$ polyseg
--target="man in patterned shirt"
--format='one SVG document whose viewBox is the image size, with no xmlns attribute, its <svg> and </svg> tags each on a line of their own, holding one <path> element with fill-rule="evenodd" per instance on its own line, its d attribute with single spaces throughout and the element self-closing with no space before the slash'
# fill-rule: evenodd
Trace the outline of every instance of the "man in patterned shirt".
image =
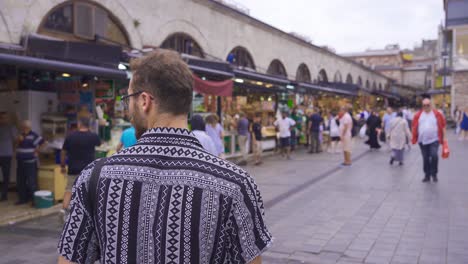
<svg viewBox="0 0 468 264">
<path fill-rule="evenodd" d="M 208 153 L 187 129 L 187 117 L 192 101 L 192 74 L 178 54 L 171 51 L 159 50 L 132 62 L 133 77 L 127 95 L 123 100 L 128 107 L 138 140 L 136 145 L 122 150 L 110 157 L 93 162 L 84 169 L 74 185 L 70 215 L 65 224 L 58 247 L 60 263 L 93 263 L 97 259 L 104 263 L 261 263 L 260 254 L 271 244 L 272 238 L 265 224 L 262 198 L 255 182 L 242 168 Z"/>
</svg>

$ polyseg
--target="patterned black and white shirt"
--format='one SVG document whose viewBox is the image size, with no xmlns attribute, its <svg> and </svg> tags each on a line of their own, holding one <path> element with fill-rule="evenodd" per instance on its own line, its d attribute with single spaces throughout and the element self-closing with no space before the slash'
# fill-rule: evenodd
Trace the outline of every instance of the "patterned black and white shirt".
<svg viewBox="0 0 468 264">
<path fill-rule="evenodd" d="M 65 225 L 58 247 L 59 254 L 71 261 L 79 263 L 89 263 L 91 259 L 100 258 L 101 263 L 169 263 L 173 264 L 204 263 L 248 263 L 258 256 L 271 244 L 272 238 L 265 224 L 263 202 L 256 184 L 246 171 L 231 163 L 208 153 L 191 133 L 185 129 L 157 128 L 148 131 L 139 139 L 137 144 L 121 151 L 106 159 L 102 168 L 98 183 L 95 210 L 95 221 L 91 220 L 87 203 L 89 180 L 95 163 L 90 164 L 83 170 L 74 187 L 70 215 Z"/>
</svg>

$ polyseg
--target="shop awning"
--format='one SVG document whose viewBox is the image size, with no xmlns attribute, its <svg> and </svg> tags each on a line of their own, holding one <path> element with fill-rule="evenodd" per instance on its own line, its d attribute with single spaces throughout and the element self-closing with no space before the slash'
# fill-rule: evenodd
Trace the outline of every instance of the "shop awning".
<svg viewBox="0 0 468 264">
<path fill-rule="evenodd" d="M 0 64 L 6 64 L 15 65 L 28 68 L 33 68 L 61 72 L 71 73 L 94 76 L 116 79 L 127 79 L 127 75 L 126 71 L 115 69 L 82 64 L 39 58 L 34 57 L 0 53 Z"/>
<path fill-rule="evenodd" d="M 199 75 L 212 75 L 216 77 L 229 78 L 235 77 L 232 68 L 229 63 L 222 61 L 218 61 L 199 58 L 192 56 L 184 54 L 182 56 L 189 66 L 191 70 Z"/>
<path fill-rule="evenodd" d="M 450 90 L 448 89 L 432 89 L 425 91 L 421 91 L 416 94 L 420 96 L 425 94 L 430 95 L 435 95 L 450 94 Z"/>
<path fill-rule="evenodd" d="M 192 65 L 189 64 L 189 68 L 194 72 L 198 73 L 199 74 L 204 74 L 221 76 L 223 77 L 230 78 L 234 77 L 234 74 L 232 73 L 227 72 L 214 69 L 212 69 L 204 67 Z"/>
<path fill-rule="evenodd" d="M 391 93 L 383 91 L 374 91 L 373 93 L 377 95 L 378 95 L 391 99 L 400 100 L 400 96 L 396 94 Z"/>
<path fill-rule="evenodd" d="M 357 92 L 355 91 L 350 91 L 330 86 L 332 85 L 322 84 L 324 83 L 318 84 L 304 83 L 300 82 L 302 83 L 299 83 L 299 87 L 301 87 L 312 90 L 310 91 L 313 92 L 322 92 L 335 94 L 339 95 L 350 96 L 357 96 Z"/>
<path fill-rule="evenodd" d="M 264 82 L 274 84 L 286 86 L 287 85 L 291 83 L 288 79 L 275 76 L 271 75 L 265 74 L 249 71 L 238 69 L 234 69 L 234 73 L 235 77 L 242 78 L 250 79 L 251 80 Z"/>
<path fill-rule="evenodd" d="M 234 87 L 236 87 L 244 91 L 250 92 L 265 93 L 269 93 L 273 94 L 280 93 L 285 93 L 294 92 L 294 90 L 291 90 L 287 89 L 283 86 L 276 86 L 274 85 L 270 87 L 267 87 L 262 85 L 258 85 L 247 83 L 249 82 L 246 82 L 242 83 L 234 83 Z"/>
<path fill-rule="evenodd" d="M 193 74 L 194 80 L 194 91 L 204 94 L 222 96 L 232 96 L 233 88 L 233 83 L 232 79 L 227 80 L 223 81 L 215 81 L 203 80 L 200 78 L 195 74 Z"/>
</svg>

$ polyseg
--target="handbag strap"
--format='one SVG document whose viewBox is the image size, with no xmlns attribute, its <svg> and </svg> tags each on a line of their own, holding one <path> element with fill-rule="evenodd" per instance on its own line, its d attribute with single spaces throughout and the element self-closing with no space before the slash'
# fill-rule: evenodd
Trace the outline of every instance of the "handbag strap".
<svg viewBox="0 0 468 264">
<path fill-rule="evenodd" d="M 97 160 L 90 177 L 88 192 L 88 207 L 91 219 L 92 219 L 94 223 L 94 213 L 96 209 L 95 206 L 97 201 L 96 196 L 97 198 L 98 185 L 100 173 L 105 161 L 105 158 L 100 158 L 102 159 Z"/>
</svg>

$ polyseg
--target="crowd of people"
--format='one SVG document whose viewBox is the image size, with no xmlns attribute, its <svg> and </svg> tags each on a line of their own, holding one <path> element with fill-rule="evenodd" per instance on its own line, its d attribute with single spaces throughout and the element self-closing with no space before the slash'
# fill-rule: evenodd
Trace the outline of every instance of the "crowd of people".
<svg viewBox="0 0 468 264">
<path fill-rule="evenodd" d="M 430 169 L 430 160 L 436 160 L 435 149 L 425 146 L 434 143 L 436 137 L 434 136 L 414 142 L 417 121 L 426 124 L 427 117 L 414 109 L 403 107 L 399 109 L 388 107 L 383 111 L 374 109 L 353 114 L 349 105 L 335 110 L 323 110 L 316 108 L 304 115 L 295 108 L 291 110 L 283 109 L 279 118 L 274 122 L 277 132 L 277 151 L 284 157 L 291 160 L 291 153 L 302 146 L 308 149 L 308 154 L 320 153 L 325 150 L 331 153 L 343 153 L 343 166 L 352 165 L 351 157 L 353 137 L 359 135 L 363 138 L 367 137 L 366 143 L 373 150 L 377 150 L 384 146 L 391 151 L 390 164 L 397 162 L 400 166 L 404 164 L 404 149 L 411 149 L 411 142 L 420 143 L 425 162 L 425 173 L 431 175 L 437 174 L 436 169 Z M 32 201 L 33 192 L 37 190 L 37 180 L 38 152 L 46 143 L 41 136 L 31 130 L 31 122 L 26 120 L 22 123 L 19 134 L 6 113 L 2 112 L 0 116 L 0 122 L 2 137 L 2 147 L 0 151 L 0 166 L 2 170 L 3 180 L 0 201 L 8 200 L 8 191 L 12 156 L 16 155 L 18 162 L 17 176 L 18 206 Z M 78 129 L 66 137 L 61 156 L 62 171 L 69 175 L 64 197 L 63 208 L 66 213 L 71 197 L 71 190 L 76 178 L 86 165 L 95 159 L 95 147 L 101 144 L 98 136 L 89 129 L 91 120 L 83 116 L 78 122 Z M 240 151 L 240 157 L 237 162 L 238 165 L 247 165 L 249 160 L 249 152 L 251 152 L 254 166 L 262 164 L 263 147 L 262 142 L 263 119 L 260 113 L 249 116 L 242 112 L 237 115 L 233 124 L 238 134 L 237 144 Z M 210 114 L 204 118 L 200 115 L 193 115 L 189 121 L 192 132 L 206 151 L 217 157 L 225 158 L 224 131 L 219 118 L 216 114 Z M 452 115 L 455 131 L 461 140 L 468 140 L 468 106 L 462 112 L 457 106 Z M 130 147 L 137 143 L 134 126 L 123 131 L 117 151 Z M 440 111 L 436 111 L 437 120 L 445 118 Z M 438 143 L 443 144 L 442 138 Z"/>
<path fill-rule="evenodd" d="M 263 219 L 263 203 L 256 185 L 246 171 L 236 165 L 225 162 L 224 132 L 218 116 L 213 114 L 207 116 L 195 115 L 188 119 L 192 91 L 192 73 L 177 54 L 169 51 L 158 51 L 136 61 L 132 66 L 134 73 L 127 95 L 122 98 L 131 118 L 133 126 L 123 132 L 117 153 L 107 158 L 95 160 L 95 147 L 101 144 L 99 136 L 90 131 L 90 120 L 86 117 L 79 118 L 77 130 L 68 134 L 64 142 L 60 161 L 63 172 L 69 175 L 62 211 L 75 217 L 67 217 L 59 245 L 60 263 L 91 261 L 99 252 L 110 262 L 116 262 L 116 254 L 107 254 L 110 249 L 104 245 L 117 241 L 118 248 L 111 249 L 118 252 L 128 251 L 129 262 L 136 262 L 137 258 L 164 257 L 151 255 L 137 255 L 149 248 L 171 246 L 180 257 L 187 251 L 206 254 L 198 245 L 198 240 L 187 243 L 170 244 L 170 240 L 161 239 L 160 230 L 154 230 L 162 223 L 173 230 L 194 219 L 198 221 L 188 225 L 191 233 L 199 235 L 213 251 L 221 252 L 225 262 L 259 261 L 261 252 L 271 243 L 271 236 Z M 443 146 L 442 158 L 449 155 L 446 128 L 446 119 L 443 113 L 435 108 L 430 98 L 423 98 L 421 110 L 388 107 L 383 114 L 377 109 L 353 113 L 350 104 L 331 110 L 316 109 L 302 117 L 297 108 L 283 109 L 275 122 L 278 150 L 282 157 L 291 159 L 291 153 L 303 145 L 311 155 L 325 151 L 343 154 L 343 167 L 352 165 L 353 136 L 369 137 L 366 142 L 372 150 L 380 149 L 383 145 L 391 150 L 390 164 L 404 165 L 404 150 L 412 144 L 419 144 L 422 156 L 424 176 L 423 182 L 438 182 L 438 149 Z M 38 153 L 46 143 L 42 137 L 31 129 L 31 122 L 24 121 L 19 132 L 3 111 L 0 115 L 0 164 L 2 168 L 3 180 L 1 200 L 7 200 L 11 159 L 15 154 L 18 163 L 17 178 L 18 204 L 29 203 L 37 186 Z M 241 112 L 234 123 L 240 151 L 239 166 L 248 164 L 251 146 L 255 165 L 262 165 L 262 117 L 259 112 L 249 116 Z M 115 215 L 117 229 L 146 225 L 139 234 L 134 228 L 126 231 L 127 238 L 97 229 L 110 221 L 102 211 L 121 208 Z M 452 116 L 461 140 L 468 139 L 468 107 L 461 111 L 457 107 Z M 204 234 L 207 228 L 232 235 L 228 244 L 220 243 Z M 140 234 L 145 239 L 149 234 L 159 236 L 144 243 L 138 243 Z M 199 259 L 187 258 L 186 263 L 195 262 Z M 207 216 L 220 216 L 219 221 Z M 171 62 L 162 67 L 164 61 Z"/>
</svg>

